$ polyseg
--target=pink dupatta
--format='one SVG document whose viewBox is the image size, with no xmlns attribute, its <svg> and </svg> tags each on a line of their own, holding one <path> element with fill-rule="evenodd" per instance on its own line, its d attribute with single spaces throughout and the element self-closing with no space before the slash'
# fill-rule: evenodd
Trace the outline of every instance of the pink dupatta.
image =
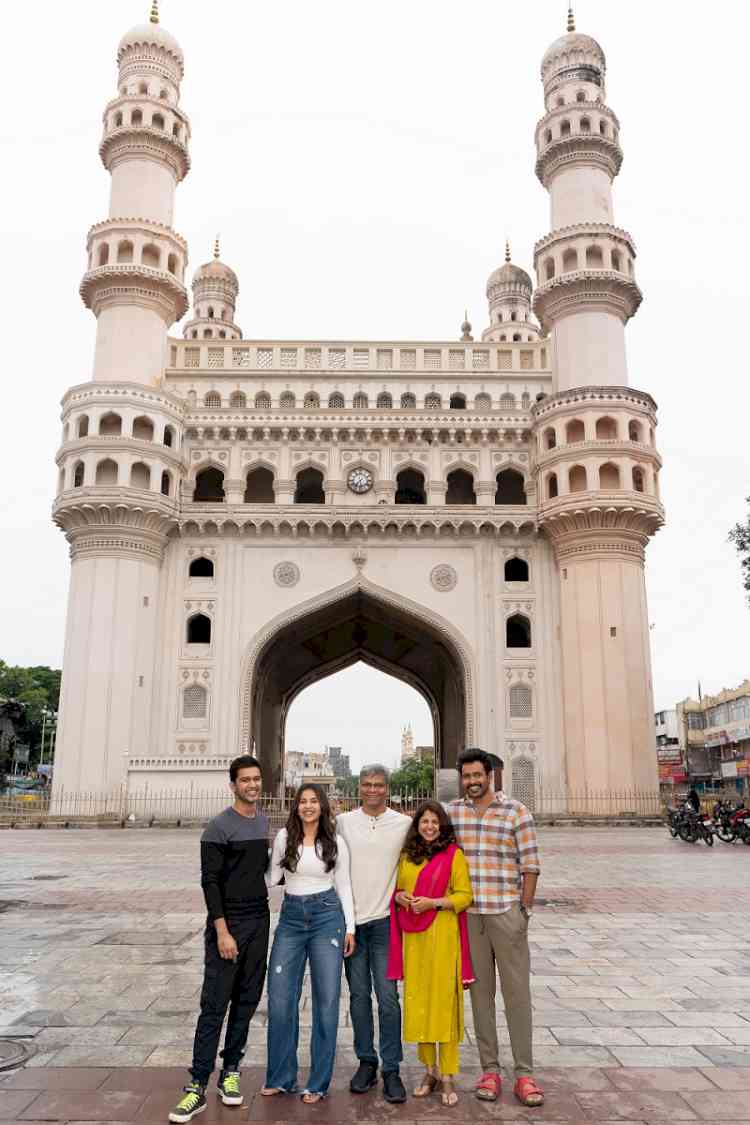
<svg viewBox="0 0 750 1125">
<path fill-rule="evenodd" d="M 431 926 L 438 912 L 434 909 L 418 915 L 396 904 L 395 891 L 390 904 L 390 930 L 387 978 L 391 980 L 402 980 L 404 975 L 403 960 L 403 934 L 424 932 Z M 451 844 L 432 858 L 420 871 L 415 884 L 414 895 L 432 898 L 445 897 L 449 883 L 453 860 L 457 850 L 457 844 Z M 461 911 L 458 915 L 462 983 L 465 988 L 476 980 L 473 970 L 468 939 L 468 930 L 465 912 Z"/>
</svg>

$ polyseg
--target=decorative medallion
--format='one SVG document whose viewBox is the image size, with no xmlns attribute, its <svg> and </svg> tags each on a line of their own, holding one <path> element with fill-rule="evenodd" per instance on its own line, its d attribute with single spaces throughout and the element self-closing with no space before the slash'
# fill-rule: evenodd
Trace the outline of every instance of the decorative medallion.
<svg viewBox="0 0 750 1125">
<path fill-rule="evenodd" d="M 368 492 L 372 489 L 374 481 L 373 474 L 367 469 L 363 467 L 358 467 L 351 470 L 348 475 L 347 480 L 348 486 L 351 491 L 357 494 L 364 494 Z"/>
<path fill-rule="evenodd" d="M 360 572 L 367 562 L 367 553 L 361 545 L 358 545 L 352 553 L 352 561 Z"/>
<path fill-rule="evenodd" d="M 447 564 L 440 564 L 432 569 L 430 576 L 430 580 L 434 588 L 440 592 L 448 592 L 454 589 L 457 584 L 458 578 L 456 570 L 451 566 Z"/>
<path fill-rule="evenodd" d="M 281 587 L 291 587 L 296 585 L 300 578 L 300 571 L 298 567 L 294 562 L 288 561 L 284 561 L 276 565 L 273 572 L 274 579 L 277 585 Z"/>
</svg>

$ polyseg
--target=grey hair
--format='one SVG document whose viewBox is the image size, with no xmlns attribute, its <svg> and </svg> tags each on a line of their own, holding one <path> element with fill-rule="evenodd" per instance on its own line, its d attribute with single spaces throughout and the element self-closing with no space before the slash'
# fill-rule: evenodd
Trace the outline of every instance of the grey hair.
<svg viewBox="0 0 750 1125">
<path fill-rule="evenodd" d="M 363 766 L 360 770 L 359 775 L 359 781 L 362 782 L 364 778 L 373 775 L 382 776 L 386 782 L 386 784 L 390 784 L 390 772 L 387 767 L 379 763 L 374 763 Z"/>
</svg>

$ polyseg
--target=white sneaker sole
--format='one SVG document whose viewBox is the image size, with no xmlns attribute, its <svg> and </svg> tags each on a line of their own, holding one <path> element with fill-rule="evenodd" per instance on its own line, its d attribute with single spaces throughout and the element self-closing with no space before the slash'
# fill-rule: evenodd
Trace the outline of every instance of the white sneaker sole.
<svg viewBox="0 0 750 1125">
<path fill-rule="evenodd" d="M 177 1125 L 183 1125 L 192 1120 L 192 1118 L 203 1112 L 207 1107 L 205 1103 L 191 1113 L 185 1114 L 181 1114 L 173 1112 L 169 1114 L 168 1121 Z"/>
<path fill-rule="evenodd" d="M 228 1106 L 237 1106 L 242 1105 L 244 1100 L 242 1095 L 227 1095 L 220 1091 L 219 1094 L 222 1103 Z"/>
</svg>

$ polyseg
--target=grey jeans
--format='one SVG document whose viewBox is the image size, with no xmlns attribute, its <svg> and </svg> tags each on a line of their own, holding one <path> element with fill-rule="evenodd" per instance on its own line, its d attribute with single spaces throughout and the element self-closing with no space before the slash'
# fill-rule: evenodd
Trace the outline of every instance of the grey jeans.
<svg viewBox="0 0 750 1125">
<path fill-rule="evenodd" d="M 509 1032 L 516 1076 L 531 1075 L 533 1070 L 532 1043 L 532 1017 L 530 987 L 530 959 L 527 933 L 528 921 L 521 912 L 519 903 L 502 914 L 467 914 L 471 954 L 476 981 L 470 988 L 475 1032 L 482 1070 L 486 1073 L 499 1071 L 498 1044 L 496 1022 L 496 967 L 498 972 Z"/>
</svg>

